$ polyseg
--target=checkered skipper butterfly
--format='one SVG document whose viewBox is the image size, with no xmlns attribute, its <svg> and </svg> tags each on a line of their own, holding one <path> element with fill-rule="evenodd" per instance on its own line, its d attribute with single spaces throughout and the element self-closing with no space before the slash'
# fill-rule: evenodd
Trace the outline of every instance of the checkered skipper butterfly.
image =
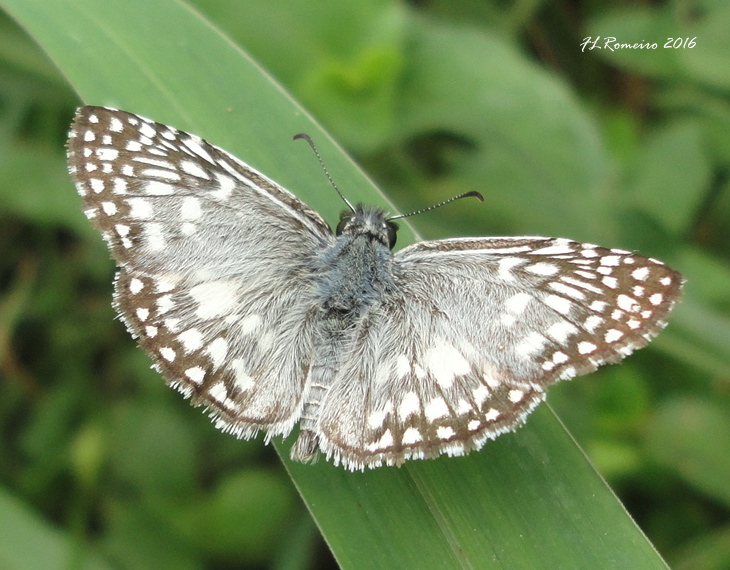
<svg viewBox="0 0 730 570">
<path fill-rule="evenodd" d="M 311 461 L 320 452 L 351 470 L 401 464 L 407 459 L 463 454 L 520 425 L 554 382 L 590 372 L 602 364 L 618 361 L 656 336 L 681 294 L 682 276 L 662 263 L 627 251 L 545 237 L 456 238 L 417 243 L 392 253 L 397 227 L 383 210 L 359 205 L 344 213 L 334 234 L 322 217 L 283 188 L 228 153 L 198 137 L 129 113 L 101 107 L 84 107 L 78 110 L 68 143 L 70 170 L 90 221 L 101 232 L 119 266 L 113 301 L 125 324 L 168 382 L 196 405 L 206 405 L 220 428 L 241 437 L 288 435 L 298 422 L 300 431 L 291 453 L 294 460 Z"/>
</svg>

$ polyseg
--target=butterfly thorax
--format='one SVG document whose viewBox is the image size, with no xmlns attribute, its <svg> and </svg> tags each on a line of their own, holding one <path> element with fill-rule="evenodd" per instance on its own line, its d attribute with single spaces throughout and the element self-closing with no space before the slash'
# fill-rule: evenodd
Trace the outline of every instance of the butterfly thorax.
<svg viewBox="0 0 730 570">
<path fill-rule="evenodd" d="M 337 238 L 334 244 L 319 255 L 315 264 L 315 269 L 319 283 L 318 305 L 325 312 L 339 317 L 347 315 L 355 319 L 370 305 L 393 286 L 391 248 L 395 242 L 396 225 L 388 220 L 384 211 L 380 209 L 358 205 L 353 212 L 344 213 L 337 228 Z"/>
</svg>

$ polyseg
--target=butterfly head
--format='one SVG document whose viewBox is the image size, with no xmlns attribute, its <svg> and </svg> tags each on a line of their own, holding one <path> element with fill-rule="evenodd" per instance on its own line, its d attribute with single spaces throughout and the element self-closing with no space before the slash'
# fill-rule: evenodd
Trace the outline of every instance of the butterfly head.
<svg viewBox="0 0 730 570">
<path fill-rule="evenodd" d="M 380 242 L 391 250 L 394 246 L 396 241 L 398 225 L 390 220 L 384 210 L 377 208 L 364 206 L 359 204 L 351 210 L 346 210 L 341 213 L 339 222 L 335 232 L 337 236 L 344 235 L 354 236 L 357 235 L 365 235 Z"/>
</svg>

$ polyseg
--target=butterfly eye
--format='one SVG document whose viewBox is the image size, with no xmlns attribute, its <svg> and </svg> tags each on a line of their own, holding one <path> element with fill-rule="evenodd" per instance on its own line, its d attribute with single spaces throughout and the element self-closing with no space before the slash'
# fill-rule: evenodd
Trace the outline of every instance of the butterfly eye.
<svg viewBox="0 0 730 570">
<path fill-rule="evenodd" d="M 343 232 L 345 228 L 352 218 L 352 213 L 348 211 L 343 211 L 340 216 L 340 220 L 336 228 L 335 235 L 340 236 Z"/>
<path fill-rule="evenodd" d="M 386 224 L 386 228 L 388 243 L 389 248 L 391 249 L 395 246 L 397 238 L 397 231 L 400 227 L 395 223 L 387 220 Z"/>
</svg>

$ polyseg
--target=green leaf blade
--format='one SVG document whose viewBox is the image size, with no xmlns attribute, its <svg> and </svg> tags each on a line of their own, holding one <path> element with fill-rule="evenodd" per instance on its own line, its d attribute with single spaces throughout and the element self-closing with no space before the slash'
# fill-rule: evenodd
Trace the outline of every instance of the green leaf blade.
<svg viewBox="0 0 730 570">
<path fill-rule="evenodd" d="M 401 469 L 387 468 L 354 474 L 323 461 L 315 466 L 292 464 L 286 457 L 291 440 L 278 446 L 288 470 L 340 564 L 345 568 L 394 567 L 443 568 L 589 568 L 661 568 L 665 565 L 550 410 L 544 406 L 534 414 L 525 428 L 487 444 L 484 450 L 462 458 L 410 463 Z M 77 0 L 49 4 L 40 0 L 5 0 L 1 3 L 35 37 L 72 83 L 85 102 L 117 106 L 192 131 L 225 148 L 289 188 L 332 221 L 341 207 L 305 145 L 289 142 L 294 133 L 306 131 L 317 140 L 331 173 L 351 199 L 387 205 L 387 200 L 292 99 L 241 51 L 184 4 L 165 0 L 150 3 L 139 0 L 111 1 Z M 402 230 L 401 241 L 413 241 L 414 234 L 407 227 Z"/>
</svg>

